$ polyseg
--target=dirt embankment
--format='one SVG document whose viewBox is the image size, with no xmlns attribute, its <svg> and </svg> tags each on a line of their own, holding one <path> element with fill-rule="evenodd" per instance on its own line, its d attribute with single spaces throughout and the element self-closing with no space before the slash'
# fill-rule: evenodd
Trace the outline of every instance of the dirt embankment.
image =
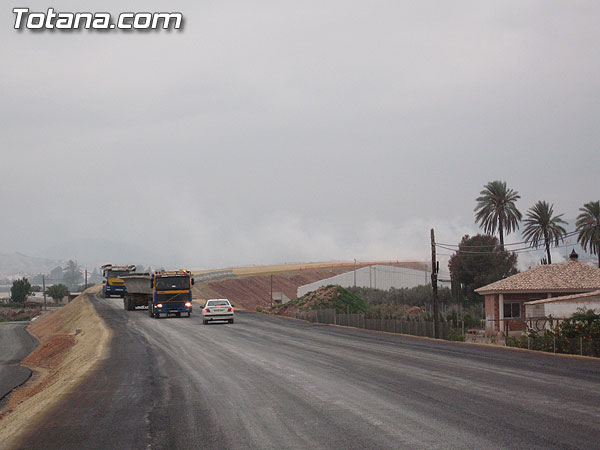
<svg viewBox="0 0 600 450">
<path fill-rule="evenodd" d="M 12 393 L 0 414 L 0 449 L 14 448 L 22 436 L 42 418 L 44 413 L 64 395 L 76 389 L 79 384 L 91 371 L 101 358 L 108 354 L 108 345 L 112 333 L 93 306 L 88 295 L 99 291 L 99 285 L 90 289 L 73 301 L 59 310 L 43 317 L 31 324 L 28 329 L 41 343 L 21 364 L 34 371 L 33 377 L 23 386 Z"/>
<path fill-rule="evenodd" d="M 271 305 L 270 295 L 271 289 L 271 275 L 256 275 L 206 283 L 209 290 L 223 298 L 228 298 L 235 306 L 254 311 L 258 307 L 264 308 Z M 304 270 L 272 275 L 273 292 L 282 292 L 290 299 L 296 298 L 297 290 L 299 286 L 331 277 L 348 271 L 347 267 L 341 268 Z"/>
<path fill-rule="evenodd" d="M 234 278 L 211 282 L 197 283 L 194 293 L 196 298 L 200 301 L 210 298 L 227 298 L 237 307 L 254 311 L 258 307 L 265 308 L 271 304 L 270 296 L 271 288 L 271 274 L 273 278 L 273 292 L 282 292 L 290 299 L 296 299 L 298 287 L 351 271 L 355 268 L 353 263 L 311 263 L 307 264 L 255 267 L 232 269 Z M 414 261 L 396 261 L 390 262 L 375 261 L 358 263 L 355 267 L 360 268 L 375 264 L 384 264 L 415 269 L 422 269 L 426 267 L 425 263 Z"/>
</svg>

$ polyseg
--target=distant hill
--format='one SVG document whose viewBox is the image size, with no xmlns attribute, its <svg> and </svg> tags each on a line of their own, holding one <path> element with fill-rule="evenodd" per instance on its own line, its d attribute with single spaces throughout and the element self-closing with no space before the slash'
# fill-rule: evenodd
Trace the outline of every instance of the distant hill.
<svg viewBox="0 0 600 450">
<path fill-rule="evenodd" d="M 9 254 L 4 254 L 0 253 L 0 277 L 29 276 L 41 273 L 47 273 L 56 267 L 64 265 L 64 260 L 52 259 L 30 256 L 17 252 Z"/>
<path fill-rule="evenodd" d="M 132 264 L 141 261 L 145 261 L 148 266 L 154 259 L 150 253 L 141 247 L 122 242 L 115 242 L 104 239 L 73 239 L 50 247 L 39 253 L 46 255 L 51 258 L 62 258 L 73 259 L 83 266 L 94 267 L 98 267 L 103 264 L 109 263 L 116 264 Z M 167 261 L 165 265 L 170 264 Z"/>
</svg>

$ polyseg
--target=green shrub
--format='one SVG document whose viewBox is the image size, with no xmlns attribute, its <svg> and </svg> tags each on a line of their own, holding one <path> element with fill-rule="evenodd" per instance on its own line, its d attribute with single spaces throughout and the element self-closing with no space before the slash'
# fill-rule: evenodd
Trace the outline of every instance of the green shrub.
<svg viewBox="0 0 600 450">
<path fill-rule="evenodd" d="M 447 340 L 452 341 L 460 341 L 464 342 L 466 337 L 462 334 L 458 332 L 459 331 L 453 328 L 450 328 L 448 335 Z"/>
</svg>

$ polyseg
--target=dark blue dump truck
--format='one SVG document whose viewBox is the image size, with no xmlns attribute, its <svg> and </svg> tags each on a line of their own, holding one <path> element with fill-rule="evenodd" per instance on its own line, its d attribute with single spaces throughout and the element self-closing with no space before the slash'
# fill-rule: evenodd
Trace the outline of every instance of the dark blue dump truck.
<svg viewBox="0 0 600 450">
<path fill-rule="evenodd" d="M 113 296 L 125 297 L 126 287 L 124 282 L 121 278 L 121 276 L 135 272 L 136 268 L 136 265 L 122 266 L 118 266 L 111 264 L 106 264 L 101 267 L 104 280 L 105 278 L 102 289 L 103 296 L 106 298 Z"/>
<path fill-rule="evenodd" d="M 190 317 L 192 310 L 192 287 L 194 280 L 191 272 L 186 270 L 177 271 L 162 271 L 151 274 L 147 273 L 129 274 L 121 276 L 126 286 L 126 293 L 124 297 L 124 309 L 128 311 L 134 310 L 138 307 L 147 307 L 151 317 L 159 318 L 163 316 L 174 315 L 178 317 L 182 315 Z"/>
</svg>

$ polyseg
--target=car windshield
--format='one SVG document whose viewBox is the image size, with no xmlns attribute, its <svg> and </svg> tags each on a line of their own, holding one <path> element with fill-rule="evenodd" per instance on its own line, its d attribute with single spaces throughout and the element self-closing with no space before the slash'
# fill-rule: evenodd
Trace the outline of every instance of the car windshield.
<svg viewBox="0 0 600 450">
<path fill-rule="evenodd" d="M 156 277 L 156 291 L 181 290 L 190 290 L 190 281 L 189 277 L 185 276 L 180 276 L 178 277 Z"/>
<path fill-rule="evenodd" d="M 206 306 L 230 306 L 230 304 L 228 301 L 224 300 L 218 300 L 216 301 L 208 301 Z"/>
</svg>

